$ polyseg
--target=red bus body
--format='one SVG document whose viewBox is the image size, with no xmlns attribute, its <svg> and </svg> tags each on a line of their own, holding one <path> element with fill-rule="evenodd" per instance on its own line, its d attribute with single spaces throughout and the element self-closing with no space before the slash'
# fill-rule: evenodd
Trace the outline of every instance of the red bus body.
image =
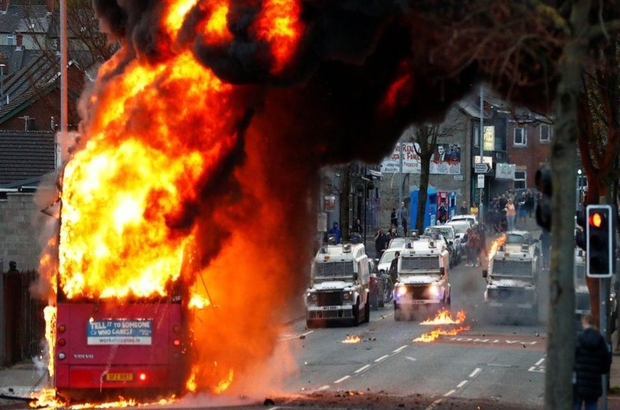
<svg viewBox="0 0 620 410">
<path fill-rule="evenodd" d="M 155 301 L 141 301 L 118 304 L 113 301 L 101 300 L 95 302 L 67 301 L 57 303 L 56 342 L 54 357 L 56 390 L 59 396 L 69 399 L 96 399 L 107 393 L 120 394 L 124 397 L 148 397 L 154 394 L 182 394 L 187 374 L 184 334 L 182 303 L 171 303 L 169 297 Z"/>
</svg>

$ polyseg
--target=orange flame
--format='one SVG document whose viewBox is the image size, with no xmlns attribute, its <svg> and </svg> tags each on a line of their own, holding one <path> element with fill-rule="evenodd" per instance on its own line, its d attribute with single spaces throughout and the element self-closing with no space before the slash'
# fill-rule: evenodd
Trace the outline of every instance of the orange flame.
<svg viewBox="0 0 620 410">
<path fill-rule="evenodd" d="M 347 335 L 346 339 L 341 342 L 343 343 L 352 344 L 361 342 L 361 338 L 359 336 L 355 335 Z"/>
<path fill-rule="evenodd" d="M 464 327 L 460 327 L 455 329 L 447 329 L 449 330 L 441 329 L 437 329 L 430 332 L 425 333 L 413 340 L 413 342 L 419 342 L 428 343 L 434 341 L 440 337 L 438 336 L 447 335 L 456 335 L 461 332 L 469 330 L 471 328 L 468 326 Z"/>
<path fill-rule="evenodd" d="M 488 257 L 489 261 L 493 259 L 493 258 L 500 246 L 502 246 L 506 241 L 506 237 L 507 236 L 503 235 L 494 240 L 491 246 Z"/>
<path fill-rule="evenodd" d="M 442 308 L 437 314 L 434 318 L 429 318 L 419 324 L 424 325 L 432 325 L 455 324 L 459 324 L 463 323 L 466 317 L 464 310 L 460 310 L 457 314 L 456 320 L 451 317 L 451 312 L 444 308 Z"/>
<path fill-rule="evenodd" d="M 434 318 L 429 318 L 419 324 L 424 325 L 436 325 L 459 324 L 463 324 L 466 318 L 466 314 L 464 310 L 460 310 L 457 314 L 456 319 L 452 318 L 451 313 L 445 309 L 441 309 Z M 450 329 L 436 329 L 429 332 L 425 333 L 413 340 L 413 342 L 422 342 L 426 343 L 431 342 L 439 338 L 439 336 L 446 335 L 455 335 L 463 331 L 469 330 L 470 326 L 459 326 L 461 327 Z"/>
<path fill-rule="evenodd" d="M 270 43 L 275 61 L 274 73 L 280 72 L 293 53 L 301 35 L 303 29 L 303 25 L 299 19 L 300 7 L 297 0 L 264 0 L 261 15 L 258 19 L 254 27 L 258 34 L 258 37 Z"/>
</svg>

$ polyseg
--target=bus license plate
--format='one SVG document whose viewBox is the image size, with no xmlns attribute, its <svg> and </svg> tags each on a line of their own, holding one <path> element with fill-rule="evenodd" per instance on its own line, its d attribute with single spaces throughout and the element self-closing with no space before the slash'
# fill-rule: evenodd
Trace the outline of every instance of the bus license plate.
<svg viewBox="0 0 620 410">
<path fill-rule="evenodd" d="M 116 382 L 127 381 L 133 381 L 133 374 L 131 373 L 107 373 L 105 376 L 105 380 L 108 381 Z"/>
</svg>

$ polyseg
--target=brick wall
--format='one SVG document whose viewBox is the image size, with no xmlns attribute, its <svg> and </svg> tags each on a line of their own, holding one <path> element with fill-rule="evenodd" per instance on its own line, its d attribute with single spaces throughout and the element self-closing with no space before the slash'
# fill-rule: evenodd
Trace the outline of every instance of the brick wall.
<svg viewBox="0 0 620 410">
<path fill-rule="evenodd" d="M 541 130 L 541 124 L 537 123 L 525 126 L 527 133 L 527 141 L 525 145 L 514 145 L 514 134 L 515 122 L 509 122 L 507 133 L 507 146 L 509 162 L 516 165 L 516 169 L 526 171 L 527 184 L 527 188 L 533 188 L 535 185 L 535 174 L 542 164 L 550 161 L 551 156 L 550 149 L 550 140 L 545 142 L 541 142 L 540 134 Z"/>
<path fill-rule="evenodd" d="M 32 222 L 37 217 L 41 214 L 34 202 L 34 193 L 29 193 L 9 192 L 0 201 L 0 257 L 3 261 L 4 267 L 8 269 L 8 261 L 13 260 L 17 262 L 17 268 L 21 271 L 38 269 L 41 249 L 38 239 L 39 233 Z"/>
</svg>

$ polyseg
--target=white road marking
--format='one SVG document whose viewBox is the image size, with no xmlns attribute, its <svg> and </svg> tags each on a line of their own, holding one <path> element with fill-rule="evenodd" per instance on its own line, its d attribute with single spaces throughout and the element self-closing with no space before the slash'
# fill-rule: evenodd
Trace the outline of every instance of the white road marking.
<svg viewBox="0 0 620 410">
<path fill-rule="evenodd" d="M 470 378 L 474 378 L 476 376 L 481 372 L 481 368 L 476 368 L 469 376 Z"/>
<path fill-rule="evenodd" d="M 412 357 L 406 356 L 405 356 L 406 358 L 407 359 L 411 361 L 415 361 L 418 360 Z"/>
<path fill-rule="evenodd" d="M 398 353 L 407 347 L 409 346 L 407 345 L 403 345 L 405 346 L 402 346 L 394 350 L 393 349 L 393 353 Z"/>
<path fill-rule="evenodd" d="M 536 366 L 540 366 L 544 361 L 545 359 L 544 357 L 542 358 L 537 362 L 535 364 Z"/>
<path fill-rule="evenodd" d="M 443 395 L 445 397 L 447 397 L 451 395 L 457 391 L 453 389 L 454 390 L 451 390 Z"/>
<path fill-rule="evenodd" d="M 349 376 L 351 375 L 347 375 L 333 382 L 336 384 L 341 383 L 341 382 L 346 380 L 351 377 Z"/>
<path fill-rule="evenodd" d="M 442 399 L 437 399 L 439 400 L 434 401 L 430 406 L 425 409 L 426 410 L 432 410 L 438 406 L 442 401 Z"/>
<path fill-rule="evenodd" d="M 466 380 L 465 380 L 463 381 L 457 385 L 457 388 L 460 388 L 469 382 Z"/>
<path fill-rule="evenodd" d="M 368 364 L 359 369 L 355 371 L 355 373 L 359 373 L 365 370 L 370 367 L 370 364 Z"/>
<path fill-rule="evenodd" d="M 325 390 L 330 388 L 330 386 L 329 385 L 325 385 L 317 389 L 319 391 Z"/>
<path fill-rule="evenodd" d="M 389 357 L 389 355 L 385 355 L 375 360 L 376 364 L 377 363 Z"/>
</svg>

